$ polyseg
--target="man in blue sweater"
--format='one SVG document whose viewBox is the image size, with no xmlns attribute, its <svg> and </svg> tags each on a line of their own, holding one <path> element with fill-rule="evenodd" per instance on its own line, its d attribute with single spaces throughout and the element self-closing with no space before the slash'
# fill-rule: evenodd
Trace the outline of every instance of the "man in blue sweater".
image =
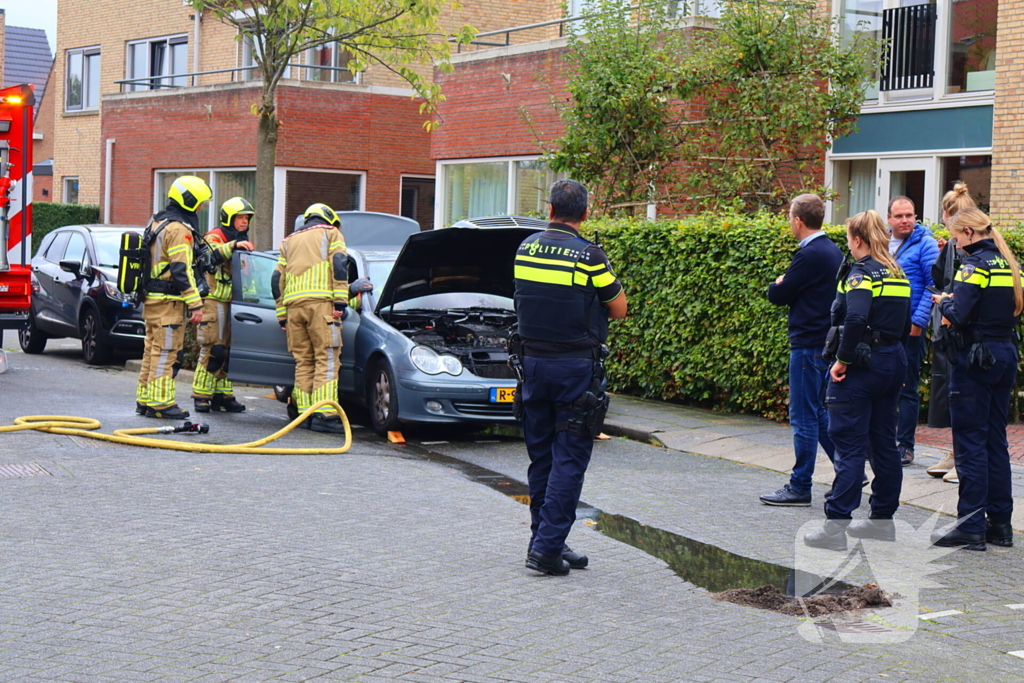
<svg viewBox="0 0 1024 683">
<path fill-rule="evenodd" d="M 828 415 L 823 403 L 827 366 L 822 354 L 827 333 L 831 324 L 830 309 L 836 294 L 836 276 L 843 259 L 841 251 L 821 230 L 825 212 L 824 200 L 813 194 L 803 194 L 792 200 L 789 211 L 791 232 L 800 245 L 787 271 L 768 287 L 768 299 L 774 305 L 789 305 L 788 328 L 791 350 L 789 364 L 789 416 L 794 436 L 795 464 L 789 483 L 776 492 L 760 496 L 761 503 L 778 506 L 809 506 L 811 502 L 811 485 L 819 442 L 831 460 L 834 454 L 834 447 L 828 435 Z"/>
<path fill-rule="evenodd" d="M 898 196 L 889 201 L 888 220 L 891 232 L 890 249 L 911 284 L 910 329 L 904 343 L 907 360 L 907 373 L 900 397 L 897 442 L 903 466 L 909 466 L 914 460 L 915 434 L 919 416 L 919 396 L 920 368 L 926 352 L 926 337 L 924 333 L 930 322 L 932 307 L 931 297 L 925 288 L 933 285 L 931 270 L 939 254 L 939 249 L 930 229 L 916 222 L 915 204 L 907 196 Z"/>
</svg>

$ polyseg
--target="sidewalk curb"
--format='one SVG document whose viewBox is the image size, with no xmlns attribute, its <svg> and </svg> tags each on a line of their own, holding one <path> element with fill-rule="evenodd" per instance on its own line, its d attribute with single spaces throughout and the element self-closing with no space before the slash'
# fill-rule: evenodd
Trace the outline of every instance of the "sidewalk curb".
<svg viewBox="0 0 1024 683">
<path fill-rule="evenodd" d="M 621 437 L 640 442 L 668 448 L 656 437 L 657 431 L 648 431 L 607 420 L 603 424 L 602 431 L 608 435 Z"/>
</svg>

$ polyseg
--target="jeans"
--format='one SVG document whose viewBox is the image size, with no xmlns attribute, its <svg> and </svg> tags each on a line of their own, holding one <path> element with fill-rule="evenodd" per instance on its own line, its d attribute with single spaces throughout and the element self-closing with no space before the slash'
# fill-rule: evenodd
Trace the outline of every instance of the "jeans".
<svg viewBox="0 0 1024 683">
<path fill-rule="evenodd" d="M 915 443 L 915 434 L 919 416 L 919 409 L 920 401 L 918 389 L 920 381 L 920 370 L 926 351 L 926 338 L 923 334 L 919 336 L 908 336 L 904 346 L 907 362 L 907 369 L 904 384 L 901 390 L 899 400 L 899 415 L 897 433 L 897 442 L 899 446 L 913 450 Z"/>
<path fill-rule="evenodd" d="M 532 537 L 531 548 L 543 555 L 560 556 L 566 539 L 576 518 L 576 510 L 593 446 L 593 438 L 588 435 L 575 435 L 557 426 L 559 422 L 567 420 L 571 413 L 566 406 L 579 398 L 592 384 L 594 362 L 589 359 L 557 358 L 540 358 L 525 356 L 524 361 L 523 404 L 525 412 L 523 423 L 524 438 L 531 463 L 528 470 Z"/>
<path fill-rule="evenodd" d="M 789 485 L 794 492 L 802 494 L 810 491 L 819 442 L 831 461 L 834 456 L 834 446 L 828 434 L 828 414 L 824 406 L 823 398 L 828 364 L 822 357 L 818 347 L 792 349 L 790 354 L 789 373 L 790 400 L 789 405 L 789 417 L 794 437 L 794 447 L 796 459 Z"/>
<path fill-rule="evenodd" d="M 835 464 L 836 472 L 831 496 L 824 502 L 827 519 L 849 519 L 861 501 L 865 459 L 870 459 L 874 476 L 870 501 L 872 517 L 890 519 L 898 507 L 903 473 L 895 438 L 897 417 L 896 408 L 906 371 L 905 353 L 901 345 L 897 343 L 872 351 L 872 369 L 850 366 L 842 382 L 829 382 L 826 398 L 829 414 L 829 432 L 835 444 L 836 452 Z"/>
<path fill-rule="evenodd" d="M 995 364 L 987 370 L 971 367 L 968 357 L 969 349 L 958 350 L 958 362 L 952 366 L 950 382 L 950 405 L 956 469 L 959 480 L 958 518 L 967 518 L 958 528 L 966 533 L 981 533 L 985 531 L 986 517 L 994 523 L 1010 522 L 1013 509 L 1012 484 L 1006 430 L 1010 398 L 1016 380 L 1019 355 L 1014 343 L 1009 341 L 983 341 L 995 358 Z"/>
</svg>

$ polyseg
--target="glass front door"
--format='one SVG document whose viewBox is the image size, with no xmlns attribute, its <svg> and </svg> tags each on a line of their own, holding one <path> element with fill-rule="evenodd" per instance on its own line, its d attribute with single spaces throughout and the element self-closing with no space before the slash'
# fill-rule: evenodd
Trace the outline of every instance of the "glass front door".
<svg viewBox="0 0 1024 683">
<path fill-rule="evenodd" d="M 938 222 L 941 216 L 937 191 L 938 170 L 936 160 L 933 156 L 923 158 L 893 159 L 883 159 L 878 161 L 879 180 L 878 193 L 876 200 L 876 210 L 884 220 L 887 215 L 889 201 L 895 196 L 907 196 L 914 202 L 918 221 Z"/>
</svg>

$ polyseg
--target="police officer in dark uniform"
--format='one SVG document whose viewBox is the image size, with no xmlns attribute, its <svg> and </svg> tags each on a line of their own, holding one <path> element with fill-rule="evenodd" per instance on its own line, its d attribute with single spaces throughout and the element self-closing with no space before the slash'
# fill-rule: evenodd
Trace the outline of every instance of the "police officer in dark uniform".
<svg viewBox="0 0 1024 683">
<path fill-rule="evenodd" d="M 551 186 L 549 229 L 526 238 L 518 249 L 515 261 L 515 302 L 523 355 L 521 395 L 525 441 L 531 462 L 528 472 L 532 532 L 526 567 L 545 574 L 562 575 L 587 566 L 588 558 L 570 550 L 565 542 L 573 524 L 585 474 L 591 456 L 593 441 L 607 407 L 607 396 L 601 387 L 609 318 L 620 319 L 627 317 L 626 293 L 612 271 L 602 248 L 580 237 L 579 226 L 587 218 L 588 192 L 580 182 L 560 179 Z"/>
<path fill-rule="evenodd" d="M 835 480 L 824 506 L 827 519 L 823 528 L 806 534 L 803 541 L 810 547 L 846 550 L 847 535 L 895 541 L 895 527 L 891 519 L 899 505 L 902 477 L 901 457 L 896 445 L 897 407 L 908 363 L 901 340 L 908 329 L 911 286 L 888 250 L 889 236 L 881 219 L 874 210 L 855 215 L 847 224 L 847 243 L 855 261 L 840 281 L 833 313 L 833 326 L 842 326 L 841 334 L 830 334 L 830 338 L 838 338 L 838 349 L 825 348 L 826 357 L 835 354 L 825 400 L 829 415 L 829 434 L 835 445 Z M 870 519 L 850 525 L 853 511 L 860 505 L 865 458 L 870 458 L 873 472 Z"/>
<path fill-rule="evenodd" d="M 1019 358 L 1015 331 L 1024 303 L 1019 265 L 1002 236 L 983 212 L 975 208 L 965 208 L 951 217 L 948 224 L 950 236 L 966 254 L 953 283 L 953 292 L 934 296 L 944 319 L 952 324 L 956 352 L 950 358 L 949 396 L 956 469 L 959 478 L 958 525 L 948 532 L 935 531 L 931 542 L 942 547 L 965 546 L 970 550 L 985 551 L 987 542 L 1006 547 L 1013 545 L 1012 513 L 1013 501 L 1006 427 L 1011 393 L 1015 385 Z"/>
</svg>

